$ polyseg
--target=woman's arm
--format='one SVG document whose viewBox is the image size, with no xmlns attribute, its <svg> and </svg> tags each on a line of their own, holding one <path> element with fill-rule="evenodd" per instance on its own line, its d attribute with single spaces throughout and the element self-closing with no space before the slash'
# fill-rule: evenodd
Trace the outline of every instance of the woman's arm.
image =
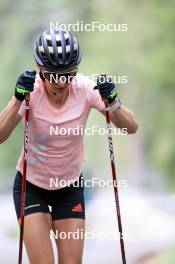
<svg viewBox="0 0 175 264">
<path fill-rule="evenodd" d="M 121 107 L 117 109 L 112 112 L 109 112 L 110 118 L 110 119 L 115 126 L 119 128 L 127 128 L 128 135 L 129 134 L 136 133 L 136 132 L 138 128 L 138 123 L 136 119 L 135 114 L 130 110 L 123 106 L 121 106 Z M 103 111 L 104 116 L 105 115 L 105 111 Z"/>
<path fill-rule="evenodd" d="M 1 144 L 10 136 L 12 132 L 20 121 L 21 119 L 21 118 L 18 114 L 18 112 L 22 103 L 22 102 L 18 100 L 14 97 L 13 96 L 11 100 L 5 108 L 0 114 L 0 144 Z"/>
<path fill-rule="evenodd" d="M 97 78 L 97 86 L 94 87 L 94 89 L 98 89 L 102 99 L 105 103 L 106 107 L 108 108 L 109 112 L 110 119 L 115 126 L 119 128 L 126 128 L 129 135 L 130 134 L 134 133 L 137 131 L 138 125 L 136 118 L 133 112 L 121 105 L 120 99 L 118 98 L 117 89 L 114 83 L 112 83 L 110 78 L 107 78 L 106 74 Z M 105 115 L 105 110 L 101 112 Z"/>
<path fill-rule="evenodd" d="M 30 96 L 30 91 L 31 93 L 34 89 L 34 85 L 35 81 L 36 71 L 31 70 L 31 71 L 28 70 L 21 74 L 17 81 L 15 88 L 15 92 L 14 95 L 9 103 L 6 107 L 0 114 L 0 144 L 4 142 L 11 134 L 19 122 L 20 122 L 21 118 L 18 114 L 18 112 L 24 99 Z"/>
</svg>

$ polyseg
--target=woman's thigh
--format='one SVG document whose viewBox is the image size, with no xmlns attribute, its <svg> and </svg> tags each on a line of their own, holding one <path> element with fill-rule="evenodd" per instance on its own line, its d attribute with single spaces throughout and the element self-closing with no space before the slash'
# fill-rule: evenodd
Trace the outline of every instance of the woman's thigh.
<svg viewBox="0 0 175 264">
<path fill-rule="evenodd" d="M 54 264 L 54 259 L 52 245 L 50 238 L 50 231 L 52 227 L 52 224 L 51 215 L 46 213 L 36 213 L 25 216 L 24 225 L 24 241 L 30 264 L 36 264 L 40 263 L 45 264 Z"/>
<path fill-rule="evenodd" d="M 85 220 L 83 219 L 74 218 L 70 218 L 68 219 L 54 220 L 52 226 L 54 233 L 56 233 L 60 234 L 56 240 L 57 248 L 58 248 L 59 264 L 81 264 L 82 262 L 83 251 L 84 243 L 84 238 Z"/>
</svg>

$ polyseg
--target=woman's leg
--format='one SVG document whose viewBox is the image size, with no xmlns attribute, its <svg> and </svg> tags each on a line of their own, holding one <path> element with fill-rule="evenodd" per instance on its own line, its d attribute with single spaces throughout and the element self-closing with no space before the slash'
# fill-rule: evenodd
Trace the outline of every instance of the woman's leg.
<svg viewBox="0 0 175 264">
<path fill-rule="evenodd" d="M 58 252 L 59 260 L 58 264 L 81 264 L 82 262 L 83 250 L 84 242 L 84 238 L 83 236 L 78 238 L 73 237 L 73 233 L 74 235 L 75 233 L 78 229 L 80 234 L 84 234 L 85 224 L 85 220 L 83 219 L 74 218 L 70 218 L 68 219 L 54 220 L 53 223 L 52 227 L 54 232 L 59 232 L 57 233 L 64 232 L 67 236 L 66 240 L 65 238 L 64 240 L 64 235 L 62 238 L 56 239 L 56 241 Z"/>
<path fill-rule="evenodd" d="M 24 225 L 24 241 L 30 264 L 54 264 L 54 259 L 52 246 L 50 238 L 50 231 L 52 227 L 52 223 L 51 216 L 49 213 L 36 213 L 25 216 Z"/>
</svg>

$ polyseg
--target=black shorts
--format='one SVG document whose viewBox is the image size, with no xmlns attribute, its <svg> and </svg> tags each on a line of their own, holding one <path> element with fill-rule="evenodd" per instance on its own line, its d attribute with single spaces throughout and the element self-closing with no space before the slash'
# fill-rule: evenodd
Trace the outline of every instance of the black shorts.
<svg viewBox="0 0 175 264">
<path fill-rule="evenodd" d="M 78 179 L 79 185 L 78 183 L 61 189 L 55 190 L 47 190 L 39 187 L 27 181 L 26 182 L 26 190 L 25 211 L 25 215 L 27 215 L 39 212 L 50 213 L 52 217 L 52 220 L 71 218 L 78 218 L 85 219 L 85 215 L 84 192 L 84 188 L 81 183 L 82 183 L 82 173 Z M 13 196 L 17 218 L 20 218 L 21 194 L 22 176 L 20 172 L 18 171 L 15 178 L 13 189 Z"/>
</svg>

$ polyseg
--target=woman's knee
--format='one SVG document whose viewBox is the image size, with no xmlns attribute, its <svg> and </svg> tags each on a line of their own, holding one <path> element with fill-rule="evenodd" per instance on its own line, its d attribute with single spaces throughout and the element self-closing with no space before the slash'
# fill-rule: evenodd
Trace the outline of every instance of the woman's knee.
<svg viewBox="0 0 175 264">
<path fill-rule="evenodd" d="M 52 244 L 50 237 L 50 224 L 49 217 L 47 214 L 41 213 L 37 213 L 25 217 L 24 228 L 24 241 L 27 253 L 30 263 L 31 264 L 36 264 L 40 263 L 45 264 L 54 264 L 54 260 Z"/>
</svg>

